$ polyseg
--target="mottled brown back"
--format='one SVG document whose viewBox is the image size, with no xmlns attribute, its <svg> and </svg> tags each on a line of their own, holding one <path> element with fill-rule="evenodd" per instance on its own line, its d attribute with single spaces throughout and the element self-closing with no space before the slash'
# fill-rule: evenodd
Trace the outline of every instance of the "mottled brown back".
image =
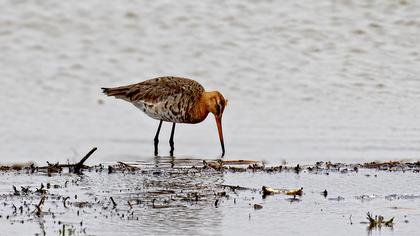
<svg viewBox="0 0 420 236">
<path fill-rule="evenodd" d="M 188 112 L 199 100 L 205 89 L 197 82 L 191 79 L 176 77 L 159 77 L 138 83 L 114 88 L 102 88 L 105 94 L 131 102 L 140 109 L 153 118 L 166 121 L 184 123 L 192 122 L 193 119 Z"/>
<path fill-rule="evenodd" d="M 108 96 L 112 96 L 132 102 L 138 101 L 140 100 L 153 103 L 161 100 L 165 100 L 169 97 L 176 96 L 180 94 L 190 96 L 192 100 L 199 98 L 204 91 L 204 87 L 195 81 L 190 79 L 178 77 L 159 77 L 153 79 L 147 80 L 139 83 L 123 86 L 112 88 L 102 88 L 104 93 L 108 95 Z"/>
</svg>

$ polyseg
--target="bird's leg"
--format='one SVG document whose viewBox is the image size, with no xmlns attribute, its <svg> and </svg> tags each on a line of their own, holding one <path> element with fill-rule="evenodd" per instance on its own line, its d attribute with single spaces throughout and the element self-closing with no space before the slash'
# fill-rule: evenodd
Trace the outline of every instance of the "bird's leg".
<svg viewBox="0 0 420 236">
<path fill-rule="evenodd" d="M 163 121 L 161 120 L 158 127 L 154 140 L 154 155 L 157 156 L 158 154 L 158 147 L 159 139 L 158 139 L 160 131 Z"/>
<path fill-rule="evenodd" d="M 170 156 L 173 156 L 174 148 L 174 140 L 173 142 L 175 127 L 175 123 L 173 123 L 172 127 L 171 134 L 169 142 L 171 148 L 170 151 Z"/>
</svg>

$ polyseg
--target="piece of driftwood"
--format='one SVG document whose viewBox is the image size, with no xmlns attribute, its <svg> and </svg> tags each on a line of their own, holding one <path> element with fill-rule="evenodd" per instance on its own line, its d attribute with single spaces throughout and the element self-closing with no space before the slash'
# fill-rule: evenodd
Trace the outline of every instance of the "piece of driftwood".
<svg viewBox="0 0 420 236">
<path fill-rule="evenodd" d="M 73 171 L 71 172 L 78 174 L 82 173 L 81 172 L 81 169 L 86 168 L 88 167 L 84 165 L 84 163 L 97 149 L 97 147 L 95 147 L 89 151 L 78 163 L 72 164 L 60 164 L 58 163 L 52 164 L 48 162 L 47 161 L 48 166 L 36 167 L 38 169 L 43 170 L 41 169 L 46 169 L 50 172 L 57 172 L 58 169 L 67 168 L 72 168 Z"/>
<path fill-rule="evenodd" d="M 74 173 L 80 173 L 80 170 L 84 167 L 84 163 L 97 149 L 97 147 L 95 147 L 87 153 L 82 159 L 81 161 L 74 166 Z"/>
<path fill-rule="evenodd" d="M 110 197 L 110 199 L 113 205 L 113 208 L 116 208 L 117 206 L 116 202 L 114 201 L 113 197 Z"/>
</svg>

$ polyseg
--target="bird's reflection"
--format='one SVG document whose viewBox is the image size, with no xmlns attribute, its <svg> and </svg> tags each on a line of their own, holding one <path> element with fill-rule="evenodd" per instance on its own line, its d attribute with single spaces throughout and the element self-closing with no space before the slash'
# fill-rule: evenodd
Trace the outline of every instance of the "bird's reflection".
<svg viewBox="0 0 420 236">
<path fill-rule="evenodd" d="M 191 158 L 183 158 L 171 156 L 155 156 L 149 163 L 143 161 L 141 165 L 142 173 L 138 181 L 142 181 L 140 191 L 134 194 L 144 203 L 144 208 L 139 216 L 139 225 L 148 225 L 141 230 L 147 235 L 147 232 L 154 233 L 158 230 L 180 234 L 187 232 L 195 234 L 201 232 L 206 229 L 216 230 L 221 227 L 223 216 L 220 209 L 215 207 L 214 203 L 217 199 L 217 189 L 223 182 L 224 175 L 222 171 L 215 171 L 211 169 L 203 168 L 203 159 Z"/>
</svg>

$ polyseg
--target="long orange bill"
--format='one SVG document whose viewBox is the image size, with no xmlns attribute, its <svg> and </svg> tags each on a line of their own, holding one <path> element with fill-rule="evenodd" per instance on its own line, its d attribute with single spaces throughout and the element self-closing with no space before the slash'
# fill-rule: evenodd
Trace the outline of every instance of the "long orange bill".
<svg viewBox="0 0 420 236">
<path fill-rule="evenodd" d="M 215 116 L 216 121 L 218 130 L 219 137 L 222 149 L 222 157 L 224 156 L 225 152 L 224 142 L 222 130 L 222 126 L 221 117 L 217 117 Z"/>
</svg>

